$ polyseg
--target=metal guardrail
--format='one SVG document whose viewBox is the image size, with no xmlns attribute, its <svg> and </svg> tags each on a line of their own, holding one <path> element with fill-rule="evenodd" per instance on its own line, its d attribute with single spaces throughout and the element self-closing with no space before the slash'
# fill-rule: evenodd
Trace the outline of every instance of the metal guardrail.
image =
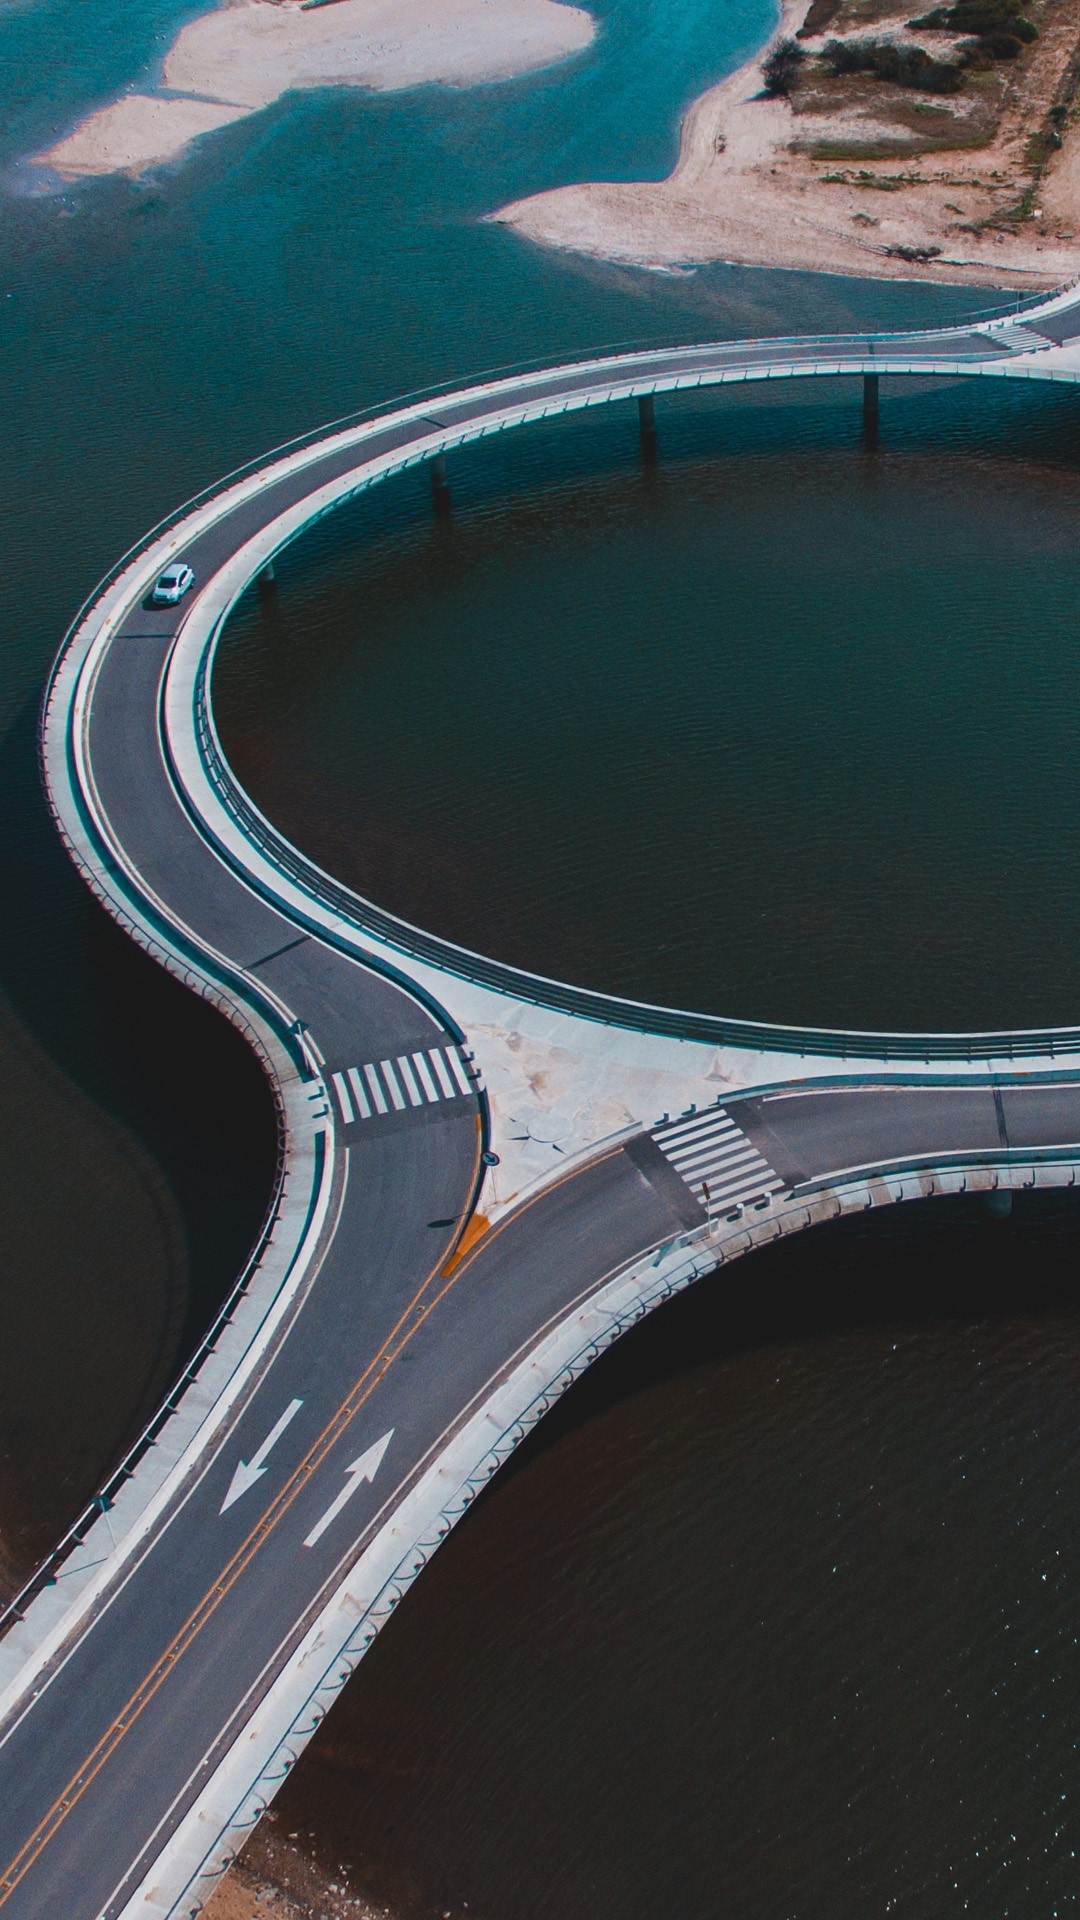
<svg viewBox="0 0 1080 1920">
<path fill-rule="evenodd" d="M 280 1128 L 272 1203 L 240 1275 L 210 1327 L 163 1400 L 109 1477 L 20 1589 L 0 1611 L 0 1636 L 23 1617 L 30 1602 L 49 1585 L 56 1584 L 58 1568 L 84 1541 L 94 1525 L 111 1509 L 119 1492 L 157 1440 L 236 1312 L 273 1236 L 280 1212 L 286 1167 L 286 1141 Z M 233 1024 L 238 1025 L 259 1058 L 269 1067 L 260 1038 L 235 1007 L 221 996 L 221 1006 Z M 317 1159 L 326 1151 L 321 1135 L 314 1142 Z"/>
<path fill-rule="evenodd" d="M 714 1016 L 630 1001 L 536 975 L 475 953 L 411 926 L 341 885 L 301 855 L 259 812 L 229 768 L 211 720 L 205 656 L 196 685 L 195 724 L 205 769 L 224 805 L 247 838 L 313 899 L 402 952 L 514 997 L 608 1025 L 771 1052 L 926 1062 L 1067 1056 L 1080 1052 L 1080 1027 L 971 1034 L 897 1034 L 796 1027 Z M 56 1568 L 81 1544 L 158 1437 L 234 1313 L 270 1241 L 280 1208 L 285 1162 L 285 1141 L 280 1136 L 272 1205 L 244 1269 L 211 1326 L 162 1403 L 110 1476 L 25 1584 L 0 1611 L 0 1634 L 22 1617 L 33 1597 L 56 1580 Z M 171 528 L 252 474 L 331 436 L 423 400 L 463 390 L 460 377 L 423 387 L 324 424 L 236 467 L 185 501 L 140 537 L 102 577 L 72 619 L 47 677 L 41 702 L 38 744 L 43 767 L 45 723 L 56 679 L 68 649 L 90 611 L 133 562 Z M 964 330 L 976 322 L 1031 311 L 1068 290 L 1067 284 L 964 314 L 946 325 L 921 331 L 946 334 Z M 631 352 L 674 353 L 696 343 L 637 340 L 572 357 L 575 364 L 600 363 Z M 474 376 L 469 386 L 566 365 L 566 353 L 507 364 Z M 232 1022 L 241 1026 L 260 1058 L 262 1043 L 234 1003 L 219 997 Z M 822 345 L 868 340 L 865 332 L 820 337 Z M 918 328 L 873 334 L 876 341 L 909 336 Z M 803 342 L 805 335 L 774 337 L 772 344 Z"/>
<path fill-rule="evenodd" d="M 600 350 L 594 348 L 508 363 L 411 390 L 322 424 L 248 460 L 206 486 L 162 518 L 125 551 L 86 597 L 69 625 L 48 676 L 42 702 L 43 713 L 66 649 L 89 611 L 135 559 L 173 526 L 253 473 L 326 438 L 415 403 L 512 376 L 557 369 L 566 364 L 583 365 L 634 352 L 670 353 L 708 344 L 739 345 L 739 340 L 709 343 L 639 339 L 617 343 Z M 865 329 L 856 333 L 818 336 L 824 343 L 906 337 L 916 332 L 941 333 L 964 331 L 978 321 L 1008 318 L 1050 302 L 1069 290 L 1074 283 L 1066 282 L 1053 289 L 1016 294 L 1014 298 L 988 308 L 971 310 L 938 328 L 886 330 L 869 336 Z M 806 335 L 760 336 L 753 344 L 803 342 Z"/>
</svg>

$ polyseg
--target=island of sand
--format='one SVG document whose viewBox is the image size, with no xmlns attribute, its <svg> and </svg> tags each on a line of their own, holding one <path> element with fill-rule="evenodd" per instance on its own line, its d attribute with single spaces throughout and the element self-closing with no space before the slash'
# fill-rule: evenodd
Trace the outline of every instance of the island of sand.
<svg viewBox="0 0 1080 1920">
<path fill-rule="evenodd" d="M 698 99 L 685 118 L 676 170 L 663 182 L 577 184 L 519 201 L 494 216 L 537 242 L 632 264 L 671 267 L 723 261 L 858 274 L 1041 288 L 1074 278 L 1080 265 L 1080 131 L 1073 132 L 1080 81 L 1080 5 L 1077 0 L 961 0 L 919 10 L 880 0 L 788 0 L 776 35 L 758 58 Z"/>
<path fill-rule="evenodd" d="M 123 172 L 137 174 L 177 155 L 195 138 L 265 107 L 291 88 L 342 85 L 390 91 L 434 83 L 462 86 L 503 79 L 553 63 L 588 45 L 596 30 L 592 17 L 583 9 L 552 0 L 324 0 L 230 0 L 184 27 L 165 56 L 160 86 L 155 91 L 133 92 L 87 117 L 71 134 L 32 159 L 67 178 Z"/>
</svg>

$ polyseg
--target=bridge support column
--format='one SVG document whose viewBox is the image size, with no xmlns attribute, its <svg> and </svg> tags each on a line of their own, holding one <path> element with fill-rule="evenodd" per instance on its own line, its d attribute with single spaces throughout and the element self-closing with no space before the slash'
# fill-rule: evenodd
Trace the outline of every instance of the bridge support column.
<svg viewBox="0 0 1080 1920">
<path fill-rule="evenodd" d="M 448 515 L 450 508 L 450 491 L 446 470 L 445 457 L 440 454 L 431 459 L 428 464 L 431 478 L 432 496 L 435 512 L 440 515 Z"/>
<path fill-rule="evenodd" d="M 876 444 L 879 428 L 879 376 L 875 373 L 863 375 L 863 426 L 864 436 L 868 444 Z"/>
<path fill-rule="evenodd" d="M 1013 1209 L 1013 1192 L 1005 1187 L 982 1192 L 981 1198 L 982 1210 L 987 1216 L 994 1219 L 1009 1218 Z"/>
<path fill-rule="evenodd" d="M 639 395 L 638 402 L 639 424 L 643 458 L 650 464 L 656 462 L 658 449 L 655 415 L 655 403 L 653 394 Z"/>
</svg>

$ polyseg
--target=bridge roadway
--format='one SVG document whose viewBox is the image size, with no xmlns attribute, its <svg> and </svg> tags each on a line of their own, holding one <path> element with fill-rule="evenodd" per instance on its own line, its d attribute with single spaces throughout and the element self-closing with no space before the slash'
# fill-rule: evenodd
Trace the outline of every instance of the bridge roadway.
<svg viewBox="0 0 1080 1920">
<path fill-rule="evenodd" d="M 415 406 L 225 494 L 160 535 L 95 602 L 68 643 L 45 711 L 43 751 L 52 804 L 83 872 L 124 922 L 276 1036 L 279 1084 L 293 1157 L 306 1127 L 326 1205 L 283 1319 L 244 1386 L 166 1487 L 154 1523 L 121 1539 L 84 1606 L 74 1606 L 8 1689 L 0 1739 L 0 1906 L 19 1920 L 198 1912 L 211 1874 L 234 1847 L 231 1803 L 210 1799 L 343 1582 L 389 1534 L 448 1447 L 521 1364 L 620 1275 L 688 1240 L 708 1246 L 709 1212 L 723 1214 L 718 1255 L 750 1218 L 812 1205 L 815 1194 L 867 1179 L 883 1199 L 893 1175 L 1038 1166 L 1071 1182 L 1080 1153 L 1080 1073 L 1039 1077 L 999 1062 L 994 1072 L 807 1080 L 793 1057 L 790 1079 L 598 1147 L 511 1211 L 462 1254 L 454 1251 L 479 1193 L 488 1116 L 466 1035 L 408 969 L 367 958 L 250 870 L 199 811 L 166 720 L 165 680 L 224 579 L 228 598 L 305 517 L 351 489 L 361 462 L 391 464 L 448 436 L 525 404 L 503 381 L 477 394 L 441 398 L 422 421 Z M 779 362 L 823 364 L 821 342 L 712 347 L 615 363 L 527 376 L 528 407 Z M 878 362 L 1011 366 L 1002 327 L 874 343 Z M 197 591 L 177 610 L 149 610 L 146 589 L 166 554 L 190 561 Z M 363 1080 L 370 1118 L 331 1094 L 365 1063 L 397 1060 L 401 1072 Z M 1080 331 L 1080 313 L 1057 301 L 1044 324 Z M 833 357 L 846 370 L 868 357 L 847 343 Z M 227 1503 L 239 1463 L 262 1465 Z M 274 1789 L 256 1765 L 257 1810 Z M 348 1471 L 367 1454 L 370 1480 Z M 296 1084 L 282 1094 L 290 1052 Z"/>
</svg>

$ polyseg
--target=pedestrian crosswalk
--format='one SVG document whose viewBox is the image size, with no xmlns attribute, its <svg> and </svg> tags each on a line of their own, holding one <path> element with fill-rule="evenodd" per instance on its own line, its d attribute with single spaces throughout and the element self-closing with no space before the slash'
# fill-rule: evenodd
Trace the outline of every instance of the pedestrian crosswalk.
<svg viewBox="0 0 1080 1920">
<path fill-rule="evenodd" d="M 784 1183 L 723 1108 L 715 1107 L 653 1130 L 653 1140 L 701 1203 L 713 1212 L 782 1190 Z"/>
<path fill-rule="evenodd" d="M 343 1122 L 348 1125 L 390 1113 L 473 1096 L 479 1084 L 478 1070 L 453 1046 L 438 1046 L 331 1072 L 330 1079 Z"/>
</svg>

